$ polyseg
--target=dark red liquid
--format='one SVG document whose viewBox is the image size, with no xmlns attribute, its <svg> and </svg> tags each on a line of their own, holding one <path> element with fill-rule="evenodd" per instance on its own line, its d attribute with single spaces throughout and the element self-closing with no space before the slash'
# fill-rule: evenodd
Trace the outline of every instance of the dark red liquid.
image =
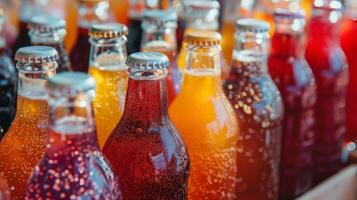
<svg viewBox="0 0 357 200">
<path fill-rule="evenodd" d="M 129 55 L 133 53 L 141 51 L 140 50 L 141 41 L 143 30 L 142 32 L 141 24 L 142 24 L 141 20 L 135 19 L 130 19 L 129 26 L 129 30 L 127 46 L 128 55 Z"/>
<path fill-rule="evenodd" d="M 88 30 L 87 28 L 79 27 L 77 38 L 77 40 L 70 54 L 70 58 L 72 66 L 72 70 L 74 71 L 78 71 L 88 73 L 89 63 L 90 46 L 89 39 Z"/>
<path fill-rule="evenodd" d="M 17 82 L 17 74 L 14 66 L 10 58 L 4 50 L 0 48 L 0 138 L 6 133 L 15 115 L 16 110 Z"/>
<path fill-rule="evenodd" d="M 238 149 L 237 158 L 238 181 L 237 194 L 240 200 L 264 199 L 267 200 L 272 199 L 277 199 L 278 195 L 279 169 L 281 131 L 282 109 L 282 102 L 278 90 L 269 76 L 263 70 L 262 62 L 256 61 L 249 62 L 237 61 L 233 61 L 233 65 L 230 71 L 228 78 L 224 83 L 223 87 L 226 95 L 234 109 L 239 122 L 240 134 L 237 145 Z"/>
<path fill-rule="evenodd" d="M 71 70 L 71 66 L 67 50 L 66 49 L 64 46 L 64 43 L 56 43 L 52 44 L 42 43 L 36 43 L 32 45 L 45 46 L 50 46 L 56 49 L 59 54 L 58 64 L 57 73 L 62 72 L 72 71 Z"/>
<path fill-rule="evenodd" d="M 347 117 L 347 133 L 345 137 L 345 142 L 349 142 L 357 140 L 357 42 L 356 38 L 357 34 L 357 19 L 354 19 L 351 17 L 346 16 L 346 17 L 343 21 L 341 32 L 341 45 L 347 57 L 349 68 L 349 83 L 347 91 L 347 101 L 346 105 Z"/>
<path fill-rule="evenodd" d="M 101 199 L 116 200 L 121 198 L 118 182 L 110 167 L 100 151 L 98 146 L 95 132 L 91 131 L 83 133 L 64 133 L 50 132 L 49 137 L 46 154 L 37 167 L 36 166 L 26 188 L 24 199 L 76 199 Z M 76 128 L 68 129 L 72 131 Z"/>
<path fill-rule="evenodd" d="M 12 48 L 12 53 L 15 54 L 18 49 L 22 47 L 29 46 L 31 45 L 31 41 L 29 36 L 28 33 L 29 29 L 28 28 L 28 23 L 23 21 L 20 21 L 19 28 L 19 34 L 17 38 L 15 43 Z"/>
<path fill-rule="evenodd" d="M 130 77 L 129 82 L 125 110 L 122 119 L 105 144 L 103 151 L 111 163 L 115 171 L 119 176 L 121 188 L 123 193 L 123 198 L 135 200 L 144 199 L 168 199 L 173 200 L 186 199 L 189 170 L 189 161 L 186 148 L 180 136 L 168 118 L 167 109 L 166 83 L 164 79 L 160 80 L 134 80 Z"/>
<path fill-rule="evenodd" d="M 282 154 L 280 168 L 280 199 L 292 199 L 308 190 L 313 185 L 313 155 L 315 128 L 315 121 L 314 110 L 317 97 L 315 80 L 313 74 L 304 57 L 302 57 L 303 45 L 301 45 L 303 40 L 302 35 L 297 33 L 293 34 L 282 33 L 276 32 L 272 38 L 272 47 L 268 62 L 270 74 L 278 87 L 282 95 L 285 109 L 283 126 L 282 143 Z"/>
<path fill-rule="evenodd" d="M 314 74 L 317 84 L 318 97 L 316 107 L 316 128 L 314 152 L 315 165 L 314 170 L 315 181 L 319 182 L 338 171 L 341 167 L 341 154 L 344 137 L 346 130 L 346 96 L 348 80 L 348 69 L 344 53 L 340 47 L 337 32 L 339 28 L 338 23 L 334 24 L 329 21 L 328 15 L 323 16 L 313 16 L 309 24 L 307 40 L 306 57 Z M 324 12 L 330 12 L 321 8 L 319 11 Z"/>
</svg>

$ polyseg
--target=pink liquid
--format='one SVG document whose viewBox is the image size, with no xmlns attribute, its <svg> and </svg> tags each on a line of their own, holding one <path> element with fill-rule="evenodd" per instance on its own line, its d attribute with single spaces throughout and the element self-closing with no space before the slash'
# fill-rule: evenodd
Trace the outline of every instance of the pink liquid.
<svg viewBox="0 0 357 200">
<path fill-rule="evenodd" d="M 343 21 L 341 32 L 341 46 L 347 57 L 349 68 L 349 80 L 350 80 L 347 91 L 347 101 L 346 105 L 347 119 L 347 133 L 345 137 L 345 141 L 346 143 L 357 140 L 357 55 L 357 42 L 356 38 L 357 32 L 357 19 L 350 17 L 346 16 Z"/>
<path fill-rule="evenodd" d="M 313 154 L 315 129 L 315 122 L 314 109 L 317 97 L 315 80 L 312 72 L 305 59 L 301 56 L 302 45 L 300 45 L 302 40 L 302 34 L 294 34 L 280 33 L 276 32 L 272 38 L 272 49 L 269 58 L 269 70 L 272 77 L 280 91 L 284 101 L 284 115 L 282 141 L 282 154 L 280 166 L 280 199 L 292 199 L 308 190 L 313 185 Z"/>
<path fill-rule="evenodd" d="M 124 114 L 119 124 L 114 130 L 104 146 L 103 152 L 108 158 L 119 177 L 124 199 L 134 200 L 147 199 L 168 199 L 173 200 L 186 199 L 189 170 L 189 162 L 186 148 L 179 134 L 172 124 L 167 115 L 167 104 L 166 83 L 165 79 L 159 80 L 144 80 L 138 81 L 130 78 Z"/>
<path fill-rule="evenodd" d="M 308 27 L 308 36 L 306 52 L 306 57 L 314 73 L 317 84 L 318 97 L 316 107 L 316 128 L 314 152 L 315 163 L 314 170 L 315 181 L 319 182 L 323 180 L 338 171 L 341 167 L 341 154 L 344 137 L 346 130 L 346 96 L 348 80 L 348 70 L 345 56 L 339 45 L 338 36 L 336 32 L 338 29 L 338 24 L 334 24 L 328 21 L 328 16 L 313 16 Z M 318 11 L 327 12 L 329 11 L 322 8 Z"/>
<path fill-rule="evenodd" d="M 69 133 L 66 131 L 75 131 L 79 126 L 67 126 L 59 133 L 52 131 L 50 132 L 47 147 L 47 151 L 44 157 L 36 168 L 35 168 L 26 188 L 24 199 L 38 199 L 42 198 L 57 199 L 105 199 L 112 200 L 121 199 L 118 182 L 108 163 L 100 151 L 98 146 L 95 131 L 90 131 L 82 133 Z"/>
<path fill-rule="evenodd" d="M 88 73 L 89 63 L 90 45 L 89 40 L 88 29 L 86 28 L 79 27 L 77 38 L 77 41 L 74 46 L 70 54 L 70 58 L 72 66 L 72 70 L 74 71 L 78 71 Z"/>
</svg>

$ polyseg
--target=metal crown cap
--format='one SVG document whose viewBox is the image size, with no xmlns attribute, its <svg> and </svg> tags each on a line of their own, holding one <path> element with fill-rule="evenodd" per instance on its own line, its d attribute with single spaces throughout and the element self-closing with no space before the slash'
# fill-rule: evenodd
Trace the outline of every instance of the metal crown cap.
<svg viewBox="0 0 357 200">
<path fill-rule="evenodd" d="M 51 92 L 56 90 L 57 91 L 69 93 L 69 94 L 74 95 L 78 93 L 90 91 L 95 89 L 95 82 L 94 78 L 93 78 L 86 73 L 80 72 L 63 72 L 48 79 L 47 84 L 47 89 Z"/>
<path fill-rule="evenodd" d="M 144 11 L 142 16 L 145 21 L 153 23 L 160 25 L 164 25 L 170 23 L 177 23 L 178 17 L 175 10 L 173 9 L 169 9 L 167 10 L 146 10 Z"/>
<path fill-rule="evenodd" d="M 241 18 L 243 19 L 238 19 L 236 22 L 236 27 L 239 32 L 247 32 L 262 33 L 269 32 L 270 28 L 270 27 L 269 23 L 263 20 L 256 19 L 252 18 Z"/>
<path fill-rule="evenodd" d="M 187 8 L 189 7 L 196 10 L 200 10 L 215 9 L 220 9 L 220 5 L 218 1 L 214 1 L 200 0 L 185 0 L 183 3 L 184 7 Z"/>
<path fill-rule="evenodd" d="M 284 9 L 277 9 L 274 13 L 274 18 L 289 19 L 305 19 L 305 14 L 302 10 L 298 11 L 291 11 Z"/>
<path fill-rule="evenodd" d="M 58 60 L 59 59 L 59 55 L 55 48 L 46 46 L 28 46 L 30 47 L 25 47 L 18 49 L 15 55 L 15 60 L 19 62 L 30 63 L 45 63 L 54 62 Z"/>
<path fill-rule="evenodd" d="M 153 52 L 139 52 L 131 54 L 128 58 L 127 57 L 126 64 L 129 68 L 130 69 L 139 71 L 142 70 L 152 70 L 163 69 L 168 68 L 170 64 L 169 60 L 167 56 L 161 53 Z"/>
<path fill-rule="evenodd" d="M 222 36 L 217 32 L 211 31 L 189 31 L 189 32 L 185 34 L 184 39 L 185 42 L 190 45 L 205 46 L 211 46 L 220 45 L 222 40 Z"/>
<path fill-rule="evenodd" d="M 66 28 L 66 22 L 64 19 L 52 16 L 40 15 L 39 16 L 35 16 L 31 18 L 29 26 L 29 29 L 31 29 L 31 31 L 38 33 L 47 33 L 54 32 L 60 30 L 65 30 Z"/>
<path fill-rule="evenodd" d="M 128 30 L 127 26 L 124 25 L 119 23 L 105 23 L 101 24 L 95 24 L 91 26 L 90 31 L 89 33 L 90 37 L 94 38 L 103 39 L 116 38 L 120 37 L 125 36 L 128 34 Z"/>
</svg>

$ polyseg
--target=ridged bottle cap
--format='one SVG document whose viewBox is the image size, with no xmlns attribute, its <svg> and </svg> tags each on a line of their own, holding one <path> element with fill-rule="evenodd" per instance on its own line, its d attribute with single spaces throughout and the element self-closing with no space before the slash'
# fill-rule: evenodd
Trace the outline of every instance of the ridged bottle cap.
<svg viewBox="0 0 357 200">
<path fill-rule="evenodd" d="M 150 70 L 163 69 L 168 68 L 170 64 L 169 60 L 167 56 L 161 53 L 153 52 L 139 52 L 131 54 L 128 58 L 127 57 L 126 64 L 129 68 L 129 69 L 138 71 L 143 70 Z"/>
<path fill-rule="evenodd" d="M 243 19 L 238 19 L 236 22 L 236 27 L 239 32 L 247 32 L 262 33 L 269 32 L 270 28 L 270 27 L 269 23 L 263 20 L 256 19 L 252 18 L 241 18 Z"/>
<path fill-rule="evenodd" d="M 291 19 L 304 19 L 305 17 L 305 13 L 302 11 L 300 11 L 296 12 L 298 11 L 293 12 L 295 11 L 291 11 L 284 9 L 277 9 L 274 13 L 274 18 Z"/>
<path fill-rule="evenodd" d="M 175 10 L 171 9 L 167 9 L 169 10 L 146 10 L 144 11 L 142 16 L 144 21 L 146 22 L 153 23 L 159 25 L 173 24 L 177 24 L 178 17 Z"/>
<path fill-rule="evenodd" d="M 101 39 L 110 38 L 115 38 L 123 36 L 125 36 L 128 34 L 128 30 L 127 26 L 124 25 L 119 23 L 105 23 L 101 24 L 95 24 L 91 26 L 89 34 L 91 36 L 89 37 Z"/>
<path fill-rule="evenodd" d="M 59 55 L 55 48 L 46 46 L 28 46 L 30 47 L 25 47 L 18 49 L 15 55 L 15 60 L 20 62 L 27 63 L 45 63 L 54 62 L 58 60 L 59 59 Z"/>
<path fill-rule="evenodd" d="M 66 26 L 66 22 L 64 19 L 56 17 L 44 15 L 40 15 L 38 16 L 32 17 L 30 21 L 29 28 L 32 31 L 36 33 L 49 33 L 54 32 L 60 30 L 65 30 Z"/>
<path fill-rule="evenodd" d="M 222 40 L 222 36 L 217 32 L 211 31 L 190 31 L 185 34 L 184 39 L 185 42 L 190 45 L 207 46 L 211 46 L 220 45 Z"/>
<path fill-rule="evenodd" d="M 95 82 L 94 78 L 93 78 L 86 73 L 80 72 L 63 72 L 48 79 L 47 85 L 47 89 L 51 92 L 55 93 L 58 92 L 62 93 L 64 92 L 73 95 L 75 95 L 79 93 L 90 91 L 95 89 Z"/>
</svg>

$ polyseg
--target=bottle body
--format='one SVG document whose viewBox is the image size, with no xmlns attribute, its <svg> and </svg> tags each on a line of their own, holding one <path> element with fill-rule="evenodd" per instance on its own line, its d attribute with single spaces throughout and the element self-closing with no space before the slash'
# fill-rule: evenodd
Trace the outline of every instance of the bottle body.
<svg viewBox="0 0 357 200">
<path fill-rule="evenodd" d="M 289 199 L 294 198 L 308 190 L 313 185 L 313 157 L 315 130 L 315 110 L 317 94 L 315 79 L 310 68 L 302 54 L 297 54 L 294 52 L 300 52 L 303 47 L 303 33 L 288 33 L 277 30 L 272 38 L 272 50 L 269 59 L 269 70 L 272 77 L 279 89 L 282 95 L 285 109 L 284 115 L 282 141 L 282 154 L 280 168 L 280 198 L 285 199 Z M 291 50 L 290 53 L 287 49 Z M 280 25 L 278 24 L 278 30 Z"/>
<path fill-rule="evenodd" d="M 315 162 L 314 171 L 315 181 L 318 182 L 326 178 L 336 172 L 341 168 L 341 156 L 343 140 L 346 130 L 345 118 L 346 110 L 346 90 L 348 82 L 348 69 L 345 56 L 339 44 L 337 32 L 339 25 L 340 10 L 326 7 L 314 7 L 313 15 L 308 26 L 307 46 L 306 51 L 306 58 L 314 74 L 316 81 L 318 94 L 316 106 L 316 142 L 314 148 L 314 154 Z M 336 14 L 337 18 L 329 18 L 330 13 Z"/>
</svg>

